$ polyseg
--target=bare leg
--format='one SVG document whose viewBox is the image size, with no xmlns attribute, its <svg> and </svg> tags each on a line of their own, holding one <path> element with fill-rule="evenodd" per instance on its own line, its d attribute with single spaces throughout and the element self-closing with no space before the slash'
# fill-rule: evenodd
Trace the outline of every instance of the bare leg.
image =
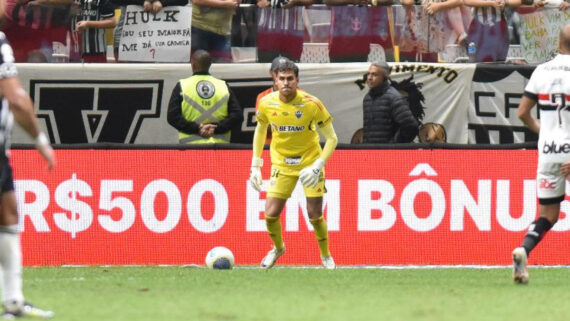
<svg viewBox="0 0 570 321">
<path fill-rule="evenodd" d="M 462 15 L 460 8 L 452 8 L 447 11 L 448 20 L 456 36 L 456 43 L 462 45 L 465 40 L 467 36 L 464 25 Z"/>
</svg>

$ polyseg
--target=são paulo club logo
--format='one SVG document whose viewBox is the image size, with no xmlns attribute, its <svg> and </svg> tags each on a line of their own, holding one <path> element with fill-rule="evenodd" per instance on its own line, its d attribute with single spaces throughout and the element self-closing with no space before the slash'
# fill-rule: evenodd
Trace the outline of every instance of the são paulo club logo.
<svg viewBox="0 0 570 321">
<path fill-rule="evenodd" d="M 46 80 L 30 80 L 30 94 L 35 103 L 34 107 L 39 119 L 44 121 L 51 142 L 60 144 L 110 142 L 115 143 L 134 143 L 144 120 L 148 118 L 159 118 L 163 87 L 163 80 L 120 81 Z"/>
</svg>

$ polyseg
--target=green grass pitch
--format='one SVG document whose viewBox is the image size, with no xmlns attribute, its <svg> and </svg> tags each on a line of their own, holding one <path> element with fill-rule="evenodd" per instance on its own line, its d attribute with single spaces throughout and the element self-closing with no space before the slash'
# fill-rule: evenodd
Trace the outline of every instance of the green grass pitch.
<svg viewBox="0 0 570 321">
<path fill-rule="evenodd" d="M 288 268 L 277 267 L 268 271 L 257 269 L 238 269 L 222 271 L 183 267 L 44 267 L 24 269 L 24 288 L 27 299 L 40 307 L 53 309 L 56 320 L 98 321 L 107 320 L 134 320 L 138 321 L 181 320 L 217 321 L 224 320 L 265 321 L 297 320 L 301 321 L 356 320 L 449 321 L 484 320 L 570 320 L 570 268 L 550 268 L 530 269 L 530 283 L 525 286 L 512 284 L 510 268 L 480 269 L 339 269 L 335 270 Z"/>
</svg>

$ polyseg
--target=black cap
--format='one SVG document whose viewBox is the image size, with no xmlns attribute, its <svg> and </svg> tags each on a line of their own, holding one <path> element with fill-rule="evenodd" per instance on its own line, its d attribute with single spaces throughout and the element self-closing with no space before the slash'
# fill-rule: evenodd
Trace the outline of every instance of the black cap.
<svg viewBox="0 0 570 321">
<path fill-rule="evenodd" d="M 270 71 L 272 71 L 272 72 L 278 69 L 280 65 L 286 63 L 287 61 L 291 61 L 287 58 L 282 56 L 276 56 L 278 57 L 274 58 L 271 64 Z"/>
</svg>

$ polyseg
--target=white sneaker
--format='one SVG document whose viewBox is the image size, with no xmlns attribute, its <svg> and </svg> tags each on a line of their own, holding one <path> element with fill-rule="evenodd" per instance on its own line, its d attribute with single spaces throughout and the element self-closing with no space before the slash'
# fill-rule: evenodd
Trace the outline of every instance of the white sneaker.
<svg viewBox="0 0 570 321">
<path fill-rule="evenodd" d="M 285 248 L 284 246 L 281 250 L 277 250 L 274 246 L 274 248 L 268 252 L 261 262 L 260 267 L 266 269 L 270 269 L 275 263 L 279 257 L 285 253 Z"/>
<path fill-rule="evenodd" d="M 6 304 L 3 306 L 4 310 L 3 314 L 1 316 L 2 319 L 7 320 L 12 320 L 18 318 L 26 317 L 42 319 L 51 319 L 54 315 L 53 311 L 43 310 L 38 308 L 27 302 L 18 304 Z"/>
<path fill-rule="evenodd" d="M 523 284 L 527 284 L 529 279 L 529 275 L 527 269 L 527 255 L 525 249 L 521 247 L 515 248 L 512 254 L 513 256 L 513 279 L 515 283 Z"/>
<path fill-rule="evenodd" d="M 332 270 L 336 268 L 335 262 L 334 261 L 332 257 L 332 256 L 325 257 L 321 256 L 322 263 L 325 269 Z"/>
</svg>

